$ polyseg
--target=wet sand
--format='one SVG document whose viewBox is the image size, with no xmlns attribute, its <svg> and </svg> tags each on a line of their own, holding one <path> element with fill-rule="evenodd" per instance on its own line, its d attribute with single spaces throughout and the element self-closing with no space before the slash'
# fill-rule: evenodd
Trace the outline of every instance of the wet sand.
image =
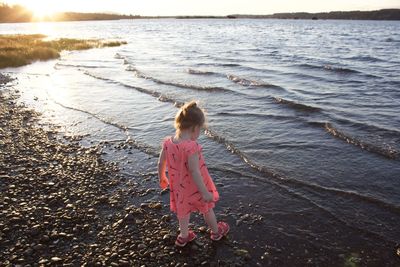
<svg viewBox="0 0 400 267">
<path fill-rule="evenodd" d="M 174 266 L 239 266 L 256 265 L 247 251 L 241 248 L 239 243 L 230 238 L 217 242 L 212 242 L 205 227 L 195 222 L 192 226 L 198 234 L 198 240 L 180 250 L 174 246 L 177 230 L 176 220 L 162 201 L 153 201 L 162 197 L 159 189 L 152 187 L 157 179 L 156 175 L 132 178 L 121 174 L 117 163 L 109 162 L 102 159 L 102 152 L 98 146 L 81 147 L 75 138 L 67 138 L 57 131 L 57 127 L 42 127 L 39 122 L 40 114 L 16 104 L 17 95 L 3 89 L 0 93 L 0 234 L 0 266 Z M 6 77 L 0 76 L 3 83 L 7 81 Z"/>
</svg>

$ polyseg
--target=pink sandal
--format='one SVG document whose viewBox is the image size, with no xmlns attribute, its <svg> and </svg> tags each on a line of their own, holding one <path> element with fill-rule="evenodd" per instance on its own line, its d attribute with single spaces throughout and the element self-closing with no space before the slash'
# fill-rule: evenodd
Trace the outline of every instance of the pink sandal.
<svg viewBox="0 0 400 267">
<path fill-rule="evenodd" d="M 181 237 L 181 235 L 178 235 L 178 236 L 175 242 L 175 245 L 180 247 L 184 247 L 187 243 L 192 241 L 196 238 L 196 234 L 192 231 L 190 229 L 188 235 L 186 238 Z"/>
<path fill-rule="evenodd" d="M 211 234 L 210 238 L 215 241 L 217 241 L 221 239 L 223 237 L 227 235 L 230 229 L 229 225 L 227 223 L 223 222 L 218 222 L 218 233 L 213 233 L 211 230 Z"/>
</svg>

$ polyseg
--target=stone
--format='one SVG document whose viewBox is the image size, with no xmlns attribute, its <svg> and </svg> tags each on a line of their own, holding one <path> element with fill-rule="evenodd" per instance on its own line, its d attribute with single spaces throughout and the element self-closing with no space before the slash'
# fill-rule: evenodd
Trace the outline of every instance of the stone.
<svg viewBox="0 0 400 267">
<path fill-rule="evenodd" d="M 124 218 L 125 221 L 130 222 L 134 221 L 135 218 L 133 214 L 132 213 L 128 213 L 130 214 L 127 214 Z"/>
<path fill-rule="evenodd" d="M 113 228 L 115 228 L 119 226 L 123 221 L 123 219 L 121 219 L 119 220 L 112 225 Z"/>
<path fill-rule="evenodd" d="M 161 219 L 161 221 L 165 222 L 169 222 L 171 220 L 171 216 L 169 215 L 163 215 Z"/>
<path fill-rule="evenodd" d="M 24 253 L 25 255 L 30 256 L 34 253 L 34 250 L 31 248 L 30 248 L 26 249 L 26 251 Z"/>
<path fill-rule="evenodd" d="M 207 232 L 207 228 L 208 227 L 202 226 L 198 228 L 199 231 L 203 233 L 206 233 Z"/>
<path fill-rule="evenodd" d="M 120 259 L 118 262 L 119 266 L 123 267 L 127 266 L 126 267 L 130 266 L 130 265 L 129 261 Z"/>
<path fill-rule="evenodd" d="M 138 245 L 138 249 L 141 249 L 139 250 L 144 249 L 148 247 L 144 244 L 142 243 Z"/>
<path fill-rule="evenodd" d="M 235 255 L 242 257 L 245 259 L 251 259 L 250 253 L 246 250 L 244 249 L 237 249 L 234 251 Z"/>
<path fill-rule="evenodd" d="M 62 260 L 62 259 L 58 257 L 53 257 L 52 256 L 51 261 L 56 263 L 57 262 L 63 261 Z"/>
<path fill-rule="evenodd" d="M 149 208 L 154 209 L 161 209 L 162 208 L 162 204 L 160 203 L 151 203 L 147 206 L 149 206 Z"/>
<path fill-rule="evenodd" d="M 34 225 L 30 230 L 29 232 L 31 236 L 37 236 L 39 234 L 40 230 L 40 225 Z"/>
<path fill-rule="evenodd" d="M 44 245 L 42 244 L 38 244 L 33 247 L 36 251 L 40 251 L 44 249 Z"/>
</svg>

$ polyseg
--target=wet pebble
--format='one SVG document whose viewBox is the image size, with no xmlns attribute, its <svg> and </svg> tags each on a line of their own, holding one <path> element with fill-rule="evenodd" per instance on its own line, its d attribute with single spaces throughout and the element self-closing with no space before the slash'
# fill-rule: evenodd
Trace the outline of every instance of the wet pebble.
<svg viewBox="0 0 400 267">
<path fill-rule="evenodd" d="M 62 258 L 57 257 L 53 257 L 52 256 L 51 261 L 55 263 L 63 261 L 62 260 Z"/>
<path fill-rule="evenodd" d="M 141 249 L 139 250 L 144 249 L 148 247 L 144 244 L 142 243 L 138 245 L 138 249 Z"/>
<path fill-rule="evenodd" d="M 242 257 L 247 260 L 250 259 L 251 259 L 251 255 L 250 254 L 247 250 L 243 249 L 238 249 L 234 251 L 235 255 Z"/>
</svg>

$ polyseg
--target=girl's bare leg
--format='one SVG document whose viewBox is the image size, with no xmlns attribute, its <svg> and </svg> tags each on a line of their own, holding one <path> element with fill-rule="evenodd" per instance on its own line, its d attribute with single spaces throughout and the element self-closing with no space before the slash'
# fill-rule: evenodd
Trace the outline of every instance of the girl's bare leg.
<svg viewBox="0 0 400 267">
<path fill-rule="evenodd" d="M 208 212 L 203 215 L 204 217 L 204 219 L 209 227 L 213 233 L 217 233 L 218 231 L 218 226 L 215 214 L 212 208 Z"/>
<path fill-rule="evenodd" d="M 188 215 L 182 218 L 178 219 L 180 230 L 180 236 L 184 238 L 186 238 L 188 236 L 189 230 L 188 228 L 190 219 L 190 212 Z"/>
</svg>

